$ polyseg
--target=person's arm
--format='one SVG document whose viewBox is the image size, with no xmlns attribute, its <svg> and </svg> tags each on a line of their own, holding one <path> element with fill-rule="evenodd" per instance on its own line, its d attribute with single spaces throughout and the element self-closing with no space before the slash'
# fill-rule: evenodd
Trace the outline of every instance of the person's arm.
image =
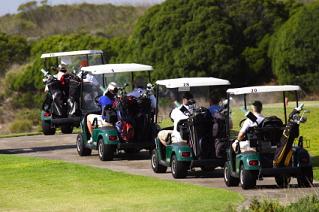
<svg viewBox="0 0 319 212">
<path fill-rule="evenodd" d="M 246 119 L 243 124 L 243 125 L 238 134 L 237 139 L 238 140 L 240 141 L 244 139 L 246 130 L 249 128 L 250 124 L 250 120 L 248 119 Z"/>
</svg>

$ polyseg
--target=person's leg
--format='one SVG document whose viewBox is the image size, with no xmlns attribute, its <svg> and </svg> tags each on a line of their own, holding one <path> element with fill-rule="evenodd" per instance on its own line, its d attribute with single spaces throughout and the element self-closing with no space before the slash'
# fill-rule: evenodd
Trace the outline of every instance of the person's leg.
<svg viewBox="0 0 319 212">
<path fill-rule="evenodd" d="M 170 142 L 169 140 L 169 136 L 172 132 L 172 130 L 162 130 L 158 133 L 158 137 L 161 143 L 165 146 L 168 146 L 166 145 Z"/>
<path fill-rule="evenodd" d="M 88 130 L 88 131 L 90 135 L 90 138 L 88 142 L 91 143 L 92 141 L 93 125 L 94 118 L 96 117 L 96 114 L 89 114 L 87 117 L 87 124 L 86 122 Z"/>
</svg>

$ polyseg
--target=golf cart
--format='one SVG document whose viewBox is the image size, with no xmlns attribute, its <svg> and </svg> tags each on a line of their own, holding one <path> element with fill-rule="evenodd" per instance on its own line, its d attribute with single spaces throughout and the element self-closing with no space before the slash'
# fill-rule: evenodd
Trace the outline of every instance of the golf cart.
<svg viewBox="0 0 319 212">
<path fill-rule="evenodd" d="M 91 110 L 92 105 L 91 101 L 83 101 L 83 97 L 88 95 L 91 93 L 97 93 L 101 94 L 103 92 L 97 85 L 104 86 L 103 76 L 96 76 L 96 85 L 89 83 L 85 83 L 86 76 L 80 74 L 80 68 L 84 66 L 102 64 L 104 63 L 103 52 L 100 50 L 82 50 L 80 51 L 48 53 L 40 55 L 44 60 L 44 69 L 41 70 L 44 75 L 43 81 L 45 82 L 47 95 L 42 107 L 41 118 L 43 134 L 46 135 L 54 135 L 56 131 L 56 128 L 61 127 L 62 133 L 72 133 L 74 127 L 78 127 L 83 116 L 86 112 L 86 110 Z M 64 64 L 67 71 L 63 76 L 59 78 L 57 73 L 59 64 Z"/>
<path fill-rule="evenodd" d="M 245 134 L 245 139 L 241 141 L 234 151 L 230 143 L 227 152 L 227 160 L 224 166 L 224 181 L 227 186 L 237 186 L 240 184 L 243 189 L 255 188 L 257 180 L 261 180 L 265 177 L 275 177 L 276 184 L 280 187 L 288 187 L 291 177 L 297 178 L 298 186 L 303 187 L 310 187 L 313 182 L 313 174 L 312 165 L 309 154 L 304 148 L 303 137 L 299 135 L 299 125 L 307 120 L 304 115 L 303 104 L 298 103 L 298 92 L 301 87 L 292 85 L 283 85 L 281 86 L 261 86 L 237 88 L 227 90 L 228 98 L 232 98 L 232 102 L 243 101 L 245 116 L 256 124 L 248 129 Z M 247 101 L 255 100 L 264 97 L 263 115 L 265 116 L 264 120 L 258 124 L 256 116 L 252 113 L 247 111 Z M 295 99 L 295 108 L 291 108 L 292 112 L 287 116 L 288 97 L 294 97 Z M 276 94 L 279 99 L 283 99 L 283 110 L 278 110 L 278 105 L 268 104 L 276 98 Z M 295 138 L 298 138 L 298 145 L 294 144 Z"/>
<path fill-rule="evenodd" d="M 199 167 L 204 171 L 211 171 L 218 167 L 222 167 L 226 158 L 226 151 L 221 148 L 226 142 L 226 118 L 222 115 L 223 111 L 228 111 L 223 108 L 218 112 L 220 119 L 214 119 L 214 117 L 207 108 L 209 106 L 206 104 L 206 107 L 195 107 L 193 111 L 187 119 L 179 121 L 176 128 L 185 142 L 172 142 L 170 134 L 167 138 L 167 146 L 163 145 L 157 137 L 155 143 L 156 148 L 152 151 L 151 162 L 152 169 L 156 173 L 166 173 L 167 167 L 171 167 L 173 178 L 185 178 L 188 170 Z M 194 94 L 197 103 L 207 103 L 207 97 L 216 86 L 220 89 L 224 86 L 230 85 L 230 82 L 227 80 L 209 77 L 197 77 L 195 78 L 183 78 L 160 80 L 156 81 L 157 89 L 157 99 L 161 96 L 161 100 L 158 99 L 157 103 L 172 102 L 172 99 L 167 99 L 168 96 L 171 97 L 175 94 L 177 100 L 180 95 L 180 92 L 189 91 Z M 163 109 L 163 107 L 157 106 L 156 113 L 156 122 L 162 109 L 164 115 L 168 115 L 169 108 Z M 218 120 L 219 124 L 219 133 L 213 131 Z M 161 130 L 171 130 L 172 133 L 174 127 L 170 126 Z M 218 95 L 219 91 L 213 94 Z M 167 121 L 168 116 L 164 116 Z"/>
<path fill-rule="evenodd" d="M 84 67 L 80 70 L 96 75 L 103 74 L 105 77 L 105 82 L 117 82 L 118 85 L 122 85 L 119 89 L 118 95 L 112 108 L 117 116 L 113 117 L 112 126 L 104 127 L 98 127 L 98 123 L 94 121 L 92 137 L 93 143 L 88 143 L 90 136 L 86 123 L 88 114 L 85 115 L 81 123 L 81 132 L 77 138 L 77 150 L 79 155 L 82 156 L 90 155 L 92 150 L 98 150 L 99 159 L 103 161 L 108 160 L 112 160 L 114 156 L 119 150 L 123 150 L 127 153 L 134 153 L 144 149 L 150 150 L 154 148 L 154 140 L 157 128 L 154 122 L 154 111 L 151 110 L 150 99 L 149 97 L 152 95 L 152 86 L 148 84 L 148 86 L 139 97 L 130 96 L 130 93 L 126 93 L 127 82 L 130 81 L 127 77 L 131 78 L 132 85 L 134 81 L 134 77 L 136 74 L 141 75 L 146 74 L 150 78 L 150 73 L 153 69 L 152 66 L 139 64 L 108 64 L 104 65 L 100 65 Z M 101 114 L 101 109 L 90 113 Z M 131 128 L 126 128 L 127 126 L 131 126 Z M 100 95 L 95 98 L 98 99 Z"/>
</svg>

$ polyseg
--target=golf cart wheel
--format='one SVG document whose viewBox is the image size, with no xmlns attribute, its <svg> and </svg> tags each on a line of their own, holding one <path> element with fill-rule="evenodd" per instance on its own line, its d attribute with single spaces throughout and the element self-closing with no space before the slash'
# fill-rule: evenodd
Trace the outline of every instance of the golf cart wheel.
<svg viewBox="0 0 319 212">
<path fill-rule="evenodd" d="M 178 179 L 181 178 L 185 178 L 187 174 L 188 166 L 188 162 L 178 161 L 176 156 L 175 153 L 172 157 L 171 162 L 171 169 L 173 177 Z"/>
<path fill-rule="evenodd" d="M 240 184 L 243 190 L 244 189 L 250 189 L 255 187 L 256 186 L 257 174 L 256 175 L 255 171 L 247 170 L 244 169 L 244 165 L 242 164 L 240 168 Z"/>
<path fill-rule="evenodd" d="M 80 156 L 86 156 L 91 155 L 92 150 L 88 148 L 86 148 L 84 142 L 82 134 L 78 134 L 76 142 L 77 151 Z"/>
<path fill-rule="evenodd" d="M 312 167 L 309 167 L 311 168 L 303 169 L 302 173 L 304 173 L 304 175 L 298 176 L 297 177 L 298 186 L 301 187 L 311 187 L 313 184 L 313 172 Z"/>
<path fill-rule="evenodd" d="M 44 135 L 54 135 L 56 131 L 56 128 L 52 127 L 51 126 L 50 122 L 48 121 L 42 121 L 42 130 Z"/>
<path fill-rule="evenodd" d="M 224 169 L 224 181 L 226 185 L 226 186 L 230 187 L 234 187 L 239 185 L 239 178 L 236 178 L 231 175 L 231 169 L 228 162 L 225 162 Z"/>
<path fill-rule="evenodd" d="M 114 154 L 114 149 L 113 145 L 110 145 L 104 144 L 103 138 L 100 138 L 98 142 L 98 154 L 101 161 L 109 161 L 113 160 Z"/>
<path fill-rule="evenodd" d="M 276 184 L 277 182 L 278 187 L 283 188 L 287 188 L 289 185 L 291 178 L 292 177 L 282 176 L 276 176 L 275 178 Z"/>
<path fill-rule="evenodd" d="M 73 126 L 71 125 L 62 125 L 61 128 L 61 132 L 64 134 L 71 134 L 73 131 Z"/>
<path fill-rule="evenodd" d="M 151 164 L 152 168 L 155 173 L 165 173 L 167 169 L 167 167 L 160 164 L 159 163 L 158 157 L 157 156 L 156 151 L 154 148 L 151 155 Z"/>
</svg>

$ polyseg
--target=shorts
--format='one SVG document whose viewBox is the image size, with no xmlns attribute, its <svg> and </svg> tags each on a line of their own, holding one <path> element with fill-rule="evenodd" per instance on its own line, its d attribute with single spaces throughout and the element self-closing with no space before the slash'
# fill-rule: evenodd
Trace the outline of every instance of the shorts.
<svg viewBox="0 0 319 212">
<path fill-rule="evenodd" d="M 158 134 L 158 138 L 162 141 L 163 141 L 167 144 L 169 144 L 171 141 L 171 139 L 169 139 L 169 134 L 170 136 L 173 131 L 174 130 L 172 130 L 161 130 Z"/>
<path fill-rule="evenodd" d="M 113 126 L 112 124 L 107 122 L 102 119 L 102 115 L 93 114 L 89 114 L 87 117 L 87 121 L 91 123 L 92 125 L 95 118 L 97 119 L 98 127 L 104 127 Z"/>
</svg>

